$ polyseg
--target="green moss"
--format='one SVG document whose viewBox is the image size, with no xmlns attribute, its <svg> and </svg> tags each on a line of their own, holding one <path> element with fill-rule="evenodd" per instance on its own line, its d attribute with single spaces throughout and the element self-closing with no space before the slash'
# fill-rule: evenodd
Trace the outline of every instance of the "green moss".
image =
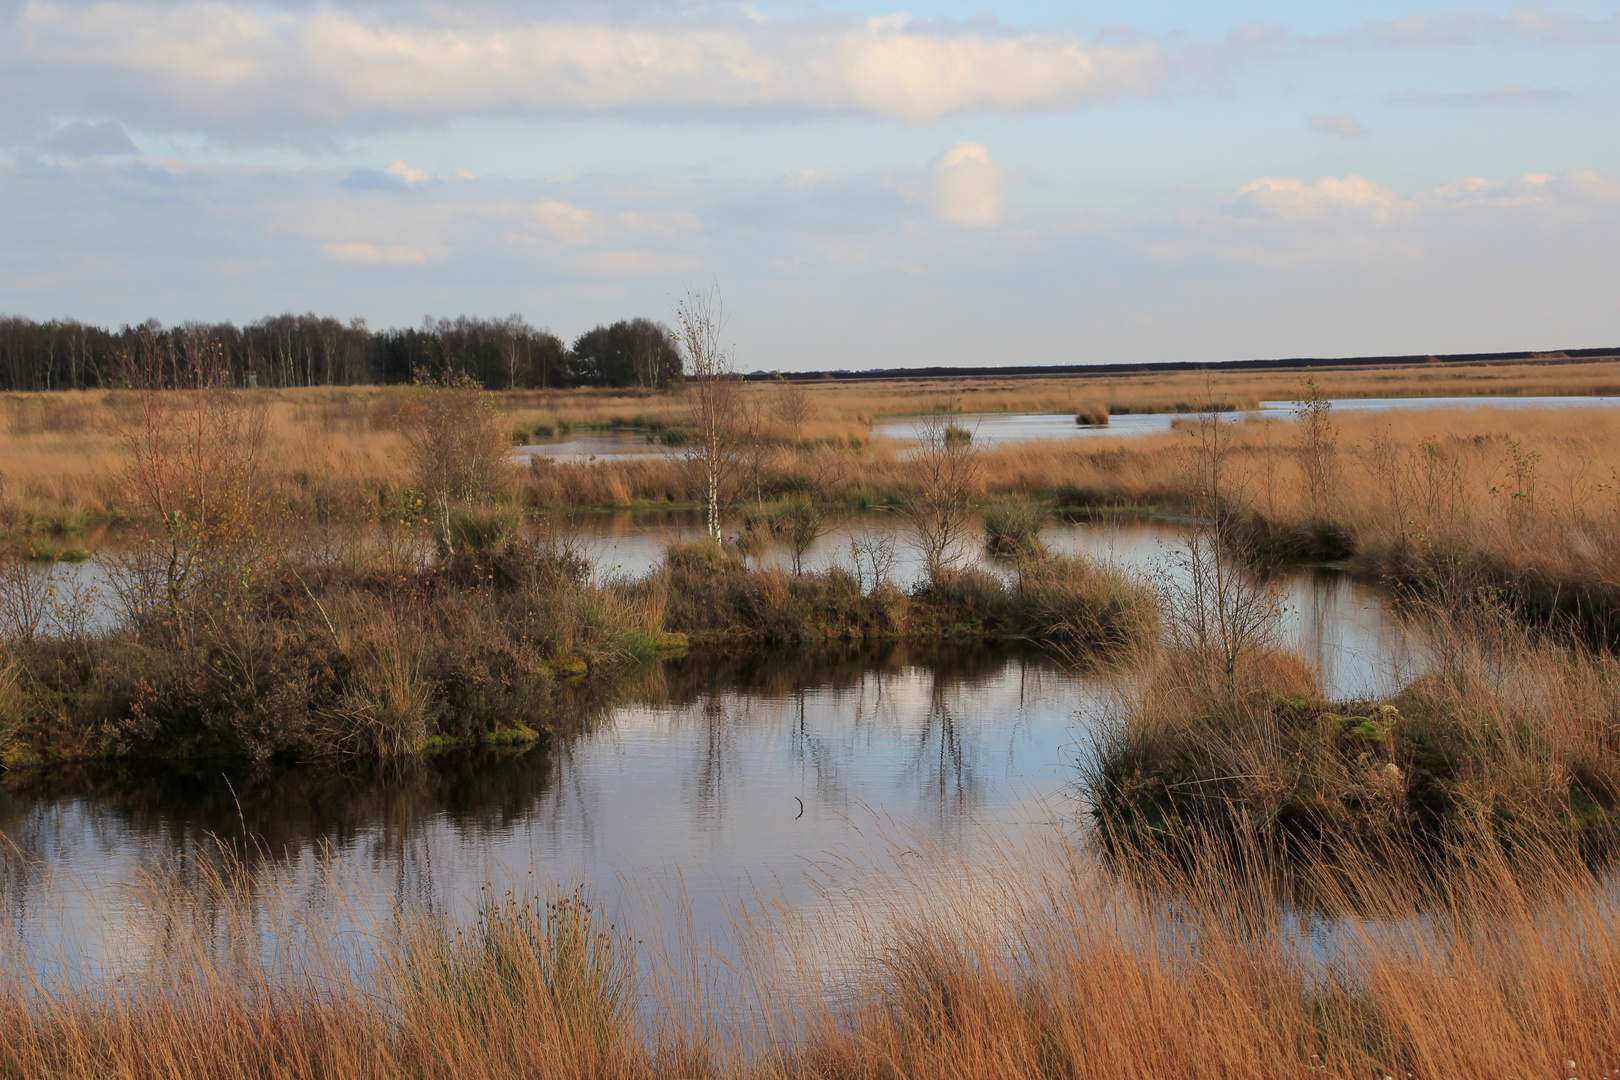
<svg viewBox="0 0 1620 1080">
<path fill-rule="evenodd" d="M 570 655 L 553 658 L 548 665 L 558 679 L 578 678 L 588 674 L 589 666 L 585 659 L 576 655 Z"/>
<path fill-rule="evenodd" d="M 427 737 L 420 749 L 423 754 L 432 754 L 471 747 L 504 748 L 527 748 L 543 738 L 543 734 L 525 725 L 510 727 L 464 736 L 437 734 Z"/>
</svg>

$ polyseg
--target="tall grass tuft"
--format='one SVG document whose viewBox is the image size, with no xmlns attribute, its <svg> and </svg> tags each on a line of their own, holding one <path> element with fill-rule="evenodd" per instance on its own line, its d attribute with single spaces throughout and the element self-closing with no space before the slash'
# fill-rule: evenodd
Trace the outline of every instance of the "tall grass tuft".
<svg viewBox="0 0 1620 1080">
<path fill-rule="evenodd" d="M 983 512 L 983 523 L 986 536 L 986 550 L 992 554 L 1009 555 L 1036 555 L 1046 552 L 1040 535 L 1046 516 L 1046 507 L 1030 500 L 1005 500 L 990 504 Z"/>
<path fill-rule="evenodd" d="M 1080 426 L 1107 426 L 1110 419 L 1110 409 L 1106 403 L 1091 401 L 1083 403 L 1077 408 L 1075 416 L 1075 423 Z"/>
<path fill-rule="evenodd" d="M 1620 667 L 1613 658 L 1541 638 L 1498 609 L 1467 612 L 1428 611 L 1426 671 L 1389 700 L 1336 702 L 1324 699 L 1316 673 L 1298 657 L 1273 651 L 1245 654 L 1233 672 L 1193 649 L 1168 649 L 1126 692 L 1117 714 L 1098 731 L 1087 782 L 1092 804 L 1114 833 L 1180 838 L 1241 828 L 1285 850 L 1324 844 L 1434 845 L 1466 838 L 1521 846 L 1548 838 L 1595 852 L 1610 850 L 1620 838 L 1620 744 L 1610 718 L 1620 714 Z"/>
<path fill-rule="evenodd" d="M 412 919 L 388 970 L 405 1005 L 405 1027 L 429 1036 L 437 1026 L 482 1033 L 490 1044 L 482 1051 L 500 1053 L 502 1043 L 512 1039 L 544 1043 L 551 1052 L 600 1061 L 626 1046 L 634 1000 L 633 944 L 611 923 L 605 923 L 583 889 L 520 896 L 510 891 L 498 897 L 486 884 L 473 926 L 452 929 L 434 916 Z"/>
<path fill-rule="evenodd" d="M 1020 558 L 1011 599 L 1014 621 L 1028 627 L 1028 631 L 1076 662 L 1089 661 L 1093 652 L 1148 647 L 1160 634 L 1161 614 L 1152 590 L 1145 582 L 1121 568 L 1073 555 Z"/>
<path fill-rule="evenodd" d="M 458 556 L 467 559 L 485 559 L 505 551 L 516 538 L 522 519 L 521 512 L 513 506 L 495 505 L 454 507 L 432 525 L 435 545 L 443 559 Z"/>
</svg>

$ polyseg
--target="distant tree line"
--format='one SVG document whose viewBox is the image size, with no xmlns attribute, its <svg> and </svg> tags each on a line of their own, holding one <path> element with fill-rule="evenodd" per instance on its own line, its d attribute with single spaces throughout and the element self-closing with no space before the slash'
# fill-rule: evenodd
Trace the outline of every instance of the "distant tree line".
<svg viewBox="0 0 1620 1080">
<path fill-rule="evenodd" d="M 623 320 L 585 332 L 570 347 L 548 330 L 534 327 L 518 314 L 501 319 L 467 317 L 428 319 L 416 328 L 371 330 L 361 318 L 345 322 L 327 316 L 282 314 L 243 326 L 189 322 L 168 329 L 155 321 L 114 330 L 67 319 L 36 322 L 25 317 L 0 315 L 0 391 L 62 390 L 121 385 L 127 357 L 153 347 L 172 359 L 198 343 L 217 350 L 235 384 L 279 387 L 406 383 L 416 379 L 470 375 L 489 389 L 594 386 L 663 388 L 682 381 L 682 360 L 670 329 L 647 318 Z"/>
</svg>

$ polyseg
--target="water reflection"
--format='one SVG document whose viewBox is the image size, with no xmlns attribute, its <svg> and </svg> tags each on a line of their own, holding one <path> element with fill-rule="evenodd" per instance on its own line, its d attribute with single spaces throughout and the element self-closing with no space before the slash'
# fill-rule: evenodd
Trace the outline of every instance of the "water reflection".
<svg viewBox="0 0 1620 1080">
<path fill-rule="evenodd" d="M 789 903 L 815 902 L 807 871 L 830 860 L 853 859 L 874 830 L 911 830 L 969 856 L 989 828 L 1023 833 L 1083 819 L 1072 793 L 1074 759 L 1115 687 L 1061 665 L 1037 648 L 890 642 L 779 655 L 725 651 L 676 658 L 645 670 L 570 738 L 524 752 L 465 752 L 408 764 L 180 772 L 117 763 L 8 777 L 0 792 L 4 917 L 25 939 L 43 950 L 119 904 L 121 885 L 148 871 L 205 856 L 219 840 L 247 853 L 251 874 L 293 882 L 306 903 L 333 908 L 332 878 L 366 882 L 372 901 L 464 909 L 484 881 L 590 882 L 609 895 L 629 896 L 645 875 L 679 880 L 699 919 L 723 919 L 726 902 L 748 883 L 767 887 Z M 1279 573 L 1285 641 L 1318 663 L 1332 695 L 1352 698 L 1386 692 L 1412 673 L 1413 651 L 1382 590 L 1330 569 Z M 1161 574 L 1181 532 L 1174 524 L 1123 520 L 1054 524 L 1047 543 L 1150 574 Z M 668 540 L 702 528 L 694 515 L 589 515 L 582 528 L 602 572 L 638 573 L 657 563 Z M 922 565 L 898 520 L 880 513 L 839 520 L 811 553 L 811 567 L 836 565 L 860 532 L 882 529 L 895 539 L 900 582 L 919 575 Z M 1010 564 L 976 555 L 992 573 L 1013 573 Z"/>
<path fill-rule="evenodd" d="M 1103 692 L 1034 650 L 925 647 L 892 643 L 775 660 L 757 655 L 685 656 L 649 673 L 620 706 L 573 739 L 521 753 L 467 752 L 405 765 L 244 769 L 186 774 L 113 764 L 10 779 L 0 798 L 0 828 L 6 836 L 4 916 L 31 943 L 62 941 L 97 911 L 117 908 L 121 882 L 207 854 L 218 841 L 244 851 L 256 873 L 284 880 L 289 873 L 311 897 L 330 876 L 368 881 L 382 900 L 456 908 L 486 880 L 590 881 L 611 894 L 638 872 L 680 873 L 698 911 L 713 915 L 743 882 L 776 880 L 788 899 L 809 900 L 805 869 L 856 841 L 877 815 L 925 828 L 938 838 L 967 846 L 979 822 L 1024 822 L 1042 816 L 1035 802 L 1064 799 L 1070 778 L 1065 759 L 1078 704 Z"/>
</svg>

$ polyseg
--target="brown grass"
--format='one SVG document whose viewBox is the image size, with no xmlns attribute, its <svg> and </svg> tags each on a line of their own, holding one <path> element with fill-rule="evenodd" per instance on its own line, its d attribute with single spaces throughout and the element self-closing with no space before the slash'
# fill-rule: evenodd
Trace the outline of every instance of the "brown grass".
<svg viewBox="0 0 1620 1080">
<path fill-rule="evenodd" d="M 1240 423 L 1233 438 L 1233 471 L 1253 513 L 1261 545 L 1281 556 L 1358 557 L 1380 573 L 1436 587 L 1507 584 L 1543 610 L 1612 610 L 1620 594 L 1620 417 L 1610 410 L 1464 410 L 1334 414 L 1333 484 L 1326 497 L 1313 497 L 1304 479 L 1296 426 L 1281 422 Z M 1097 391 L 1084 380 L 1033 380 L 813 386 L 804 442 L 789 441 L 767 409 L 734 495 L 740 500 L 808 490 L 824 500 L 900 505 L 919 483 L 918 466 L 902 447 L 882 440 L 859 446 L 872 413 L 929 407 L 935 390 L 973 408 L 1066 409 L 1070 388 L 1081 402 Z M 294 520 L 359 521 L 420 512 L 406 494 L 411 478 L 402 425 L 408 391 L 363 388 L 261 392 L 267 405 L 266 478 L 277 504 Z M 0 507 L 15 539 L 50 546 L 49 533 L 127 506 L 115 421 L 128 401 L 114 391 L 6 397 L 0 405 Z M 1106 437 L 988 447 L 981 452 L 975 498 L 1044 496 L 1070 506 L 1175 504 L 1181 499 L 1183 458 L 1191 436 L 1184 431 L 1146 439 Z M 536 507 L 692 505 L 697 489 L 689 463 L 671 455 L 594 464 L 556 464 L 541 458 L 518 470 L 511 497 Z M 1317 373 L 1322 393 L 1584 392 L 1614 389 L 1612 363 Z M 645 423 L 680 423 L 685 406 L 678 395 L 562 391 L 498 396 L 503 415 L 514 422 L 545 416 L 603 417 L 620 409 Z M 1211 376 L 1205 386 L 1158 376 L 1121 384 L 1121 391 L 1196 397 L 1231 392 L 1267 397 L 1298 392 L 1282 374 Z M 765 384 L 749 391 L 762 396 L 778 392 Z"/>
<path fill-rule="evenodd" d="M 749 384 L 748 393 L 759 400 L 762 429 L 770 438 L 841 443 L 865 439 L 875 417 L 923 413 L 941 407 L 958 411 L 1076 413 L 1104 405 L 1119 411 L 1147 411 L 1206 400 L 1288 400 L 1297 393 L 1298 371 L 966 379 L 807 383 L 793 426 L 778 415 L 782 392 L 773 384 Z M 284 491 L 307 501 L 374 503 L 380 488 L 397 488 L 406 474 L 403 421 L 409 409 L 409 390 L 394 387 L 256 390 L 267 411 L 269 459 Z M 124 391 L 94 391 L 3 395 L 0 407 L 0 501 L 38 513 L 77 508 L 99 513 L 118 505 L 121 459 L 116 432 L 118 420 L 133 404 Z M 1312 370 L 1326 396 L 1552 395 L 1620 393 L 1620 362 L 1587 362 Z M 679 427 L 689 423 L 690 407 L 681 393 L 581 389 L 507 392 L 494 396 L 505 427 L 515 429 L 615 423 L 628 426 Z"/>
<path fill-rule="evenodd" d="M 1236 829 L 1295 857 L 1318 858 L 1347 846 L 1415 848 L 1483 837 L 1509 845 L 1533 845 L 1546 836 L 1596 852 L 1611 851 L 1620 828 L 1620 741 L 1612 721 L 1620 707 L 1620 665 L 1612 657 L 1548 641 L 1495 609 L 1454 614 L 1430 609 L 1422 616 L 1425 671 L 1388 702 L 1325 701 L 1314 673 L 1300 658 L 1262 648 L 1247 655 L 1232 674 L 1195 648 L 1168 650 L 1137 677 L 1121 682 L 1124 705 L 1099 736 L 1087 772 L 1092 800 L 1118 840 L 1173 844 Z"/>
<path fill-rule="evenodd" d="M 1109 866 L 1054 837 L 992 845 L 968 860 L 908 837 L 835 875 L 825 906 L 785 912 L 766 902 L 737 915 L 727 964 L 683 936 L 617 924 L 579 893 L 485 894 L 477 918 L 458 924 L 410 911 L 381 916 L 367 935 L 333 934 L 326 924 L 346 888 L 327 883 L 323 916 L 297 910 L 290 885 L 252 879 L 233 863 L 147 883 L 119 915 L 120 941 L 155 943 L 145 964 L 126 975 L 60 985 L 17 958 L 0 987 L 0 1074 L 8 1077 L 277 1078 L 739 1077 L 765 1079 L 1254 1076 L 1601 1076 L 1620 1065 L 1620 932 L 1611 895 L 1566 851 L 1547 847 L 1510 859 L 1492 847 L 1452 852 L 1438 866 L 1353 860 L 1293 874 L 1261 871 L 1206 849 L 1178 866 L 1145 860 Z M 1306 948 L 1282 914 L 1302 903 L 1335 930 L 1326 947 Z M 259 947 L 272 930 L 287 936 L 275 951 Z"/>
</svg>

